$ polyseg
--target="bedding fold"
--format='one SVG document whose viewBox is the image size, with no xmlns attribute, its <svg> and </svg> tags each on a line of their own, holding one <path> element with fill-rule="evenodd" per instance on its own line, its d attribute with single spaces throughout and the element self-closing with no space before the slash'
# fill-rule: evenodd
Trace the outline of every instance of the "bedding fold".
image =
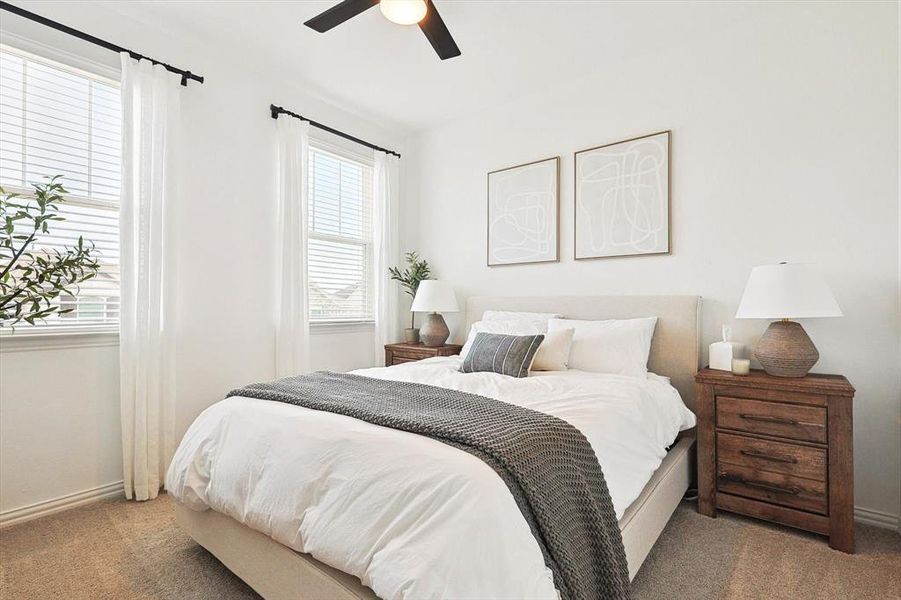
<svg viewBox="0 0 901 600">
<path fill-rule="evenodd" d="M 562 599 L 629 598 L 628 570 L 617 519 L 604 476 L 595 452 L 581 431 L 556 416 L 479 395 L 420 383 L 376 379 L 358 375 L 321 372 L 250 385 L 231 392 L 227 395 L 280 402 L 355 418 L 368 423 L 425 436 L 468 452 L 489 465 L 508 487 L 540 547 Z"/>
</svg>

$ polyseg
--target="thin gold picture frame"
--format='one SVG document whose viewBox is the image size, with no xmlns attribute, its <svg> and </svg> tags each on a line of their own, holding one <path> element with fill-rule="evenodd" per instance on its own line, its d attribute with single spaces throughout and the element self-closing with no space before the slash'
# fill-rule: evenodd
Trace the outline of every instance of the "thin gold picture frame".
<svg viewBox="0 0 901 600">
<path fill-rule="evenodd" d="M 573 159 L 573 258 L 577 261 L 610 259 L 668 255 L 673 254 L 672 215 L 672 130 L 663 130 L 652 133 L 588 148 L 574 152 Z M 666 134 L 667 149 L 667 251 L 612 255 L 606 256 L 578 256 L 578 192 L 579 188 L 578 175 L 578 158 L 580 154 L 647 138 L 658 136 Z"/>
<path fill-rule="evenodd" d="M 502 267 L 560 262 L 560 191 L 561 157 L 558 155 L 488 172 L 486 178 L 486 266 L 491 267 Z M 491 206 L 490 201 L 490 181 L 492 175 L 537 164 L 548 162 L 555 161 L 555 255 L 554 259 L 505 263 L 496 263 L 492 264 L 490 252 Z"/>
</svg>

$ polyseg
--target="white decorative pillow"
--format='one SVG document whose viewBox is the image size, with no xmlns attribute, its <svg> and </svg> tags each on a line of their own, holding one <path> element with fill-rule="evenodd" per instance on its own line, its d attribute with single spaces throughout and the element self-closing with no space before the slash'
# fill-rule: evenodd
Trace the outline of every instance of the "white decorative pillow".
<svg viewBox="0 0 901 600">
<path fill-rule="evenodd" d="M 548 333 L 569 328 L 575 329 L 568 364 L 569 368 L 593 372 L 629 375 L 643 377 L 647 375 L 647 363 L 657 317 L 635 319 L 595 321 L 563 319 L 551 319 L 548 324 Z"/>
<path fill-rule="evenodd" d="M 525 312 L 485 310 L 482 316 L 481 322 L 508 321 L 512 320 L 531 323 L 540 329 L 542 333 L 547 332 L 547 323 L 550 319 L 563 317 L 562 315 L 554 313 L 545 313 Z"/>
<path fill-rule="evenodd" d="M 491 333 L 520 336 L 527 335 L 533 335 L 546 333 L 547 329 L 547 322 L 541 327 L 529 321 L 508 319 L 507 320 L 487 321 L 480 321 L 473 324 L 460 354 L 461 359 L 465 360 L 474 341 L 477 333 Z"/>
<path fill-rule="evenodd" d="M 539 347 L 531 366 L 532 371 L 566 371 L 575 330 L 571 328 L 554 330 L 546 334 L 543 341 Z"/>
</svg>

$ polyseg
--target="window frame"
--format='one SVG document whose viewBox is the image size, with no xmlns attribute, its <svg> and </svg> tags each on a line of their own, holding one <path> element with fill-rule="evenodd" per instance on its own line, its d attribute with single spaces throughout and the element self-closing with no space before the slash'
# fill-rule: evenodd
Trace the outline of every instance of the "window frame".
<svg viewBox="0 0 901 600">
<path fill-rule="evenodd" d="M 120 325 L 118 319 L 116 323 L 60 326 L 33 326 L 22 324 L 0 328 L 0 352 L 85 347 L 98 347 L 118 345 Z M 4 32 L 4 42 L 0 45 L 0 49 L 28 60 L 39 62 L 114 86 L 121 87 L 121 73 L 120 69 L 15 34 Z M 71 206 L 112 211 L 118 218 L 121 202 L 121 193 L 119 202 L 88 197 L 70 192 L 66 197 L 66 204 Z M 4 185 L 3 189 L 8 193 L 17 193 L 23 198 L 34 199 L 34 190 L 13 185 Z"/>
<path fill-rule="evenodd" d="M 313 208 L 308 195 L 307 213 L 309 222 L 307 228 L 307 273 L 309 273 L 309 240 L 314 239 L 361 245 L 364 249 L 367 291 L 370 295 L 369 300 L 371 315 L 367 318 L 325 318 L 315 319 L 308 316 L 309 325 L 311 329 L 318 329 L 322 333 L 328 332 L 333 333 L 348 332 L 372 329 L 375 324 L 375 287 L 376 281 L 374 247 L 374 229 L 372 221 L 375 159 L 374 154 L 364 153 L 355 148 L 351 149 L 343 144 L 333 142 L 321 135 L 310 135 L 309 148 L 311 155 L 315 151 L 333 155 L 337 158 L 360 163 L 369 169 L 372 177 L 370 184 L 372 192 L 370 195 L 368 208 L 363 208 L 369 212 L 369 237 L 361 243 L 360 239 L 337 235 L 316 233 L 311 229 Z M 308 298 L 310 282 L 308 274 L 307 280 Z M 310 184 L 312 184 L 312 173 L 310 173 Z M 308 315 L 312 308 L 308 305 Z"/>
</svg>

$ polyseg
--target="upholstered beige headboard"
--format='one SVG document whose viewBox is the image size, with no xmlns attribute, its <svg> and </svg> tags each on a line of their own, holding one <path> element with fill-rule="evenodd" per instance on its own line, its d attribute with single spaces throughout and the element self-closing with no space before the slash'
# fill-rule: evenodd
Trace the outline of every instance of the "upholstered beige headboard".
<svg viewBox="0 0 901 600">
<path fill-rule="evenodd" d="M 618 319 L 656 316 L 658 318 L 649 358 L 649 371 L 669 377 L 688 407 L 694 410 L 695 406 L 694 376 L 699 367 L 700 347 L 700 321 L 701 297 L 685 295 L 650 295 L 637 296 L 498 297 L 482 296 L 469 297 L 466 306 L 466 332 L 472 323 L 480 320 L 484 310 L 498 310 L 559 313 L 566 318 L 591 320 Z"/>
</svg>

